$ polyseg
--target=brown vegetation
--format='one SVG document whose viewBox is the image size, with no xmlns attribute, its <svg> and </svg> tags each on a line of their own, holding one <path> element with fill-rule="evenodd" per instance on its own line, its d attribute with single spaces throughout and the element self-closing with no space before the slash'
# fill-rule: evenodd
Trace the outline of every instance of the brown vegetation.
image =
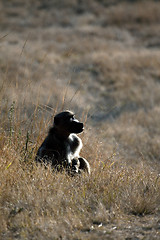
<svg viewBox="0 0 160 240">
<path fill-rule="evenodd" d="M 98 0 L 80 1 L 48 1 L 38 1 L 6 0 L 0 2 L 0 54 L 0 113 L 1 117 L 0 140 L 0 238 L 4 240 L 15 239 L 159 239 L 160 231 L 159 209 L 160 199 L 160 180 L 159 176 L 160 146 L 160 27 L 160 5 L 158 1 L 145 0 L 137 1 Z M 53 174 L 52 169 L 46 169 L 34 163 L 35 154 L 49 128 L 52 123 L 54 114 L 63 109 L 72 109 L 85 123 L 85 131 L 81 136 L 84 144 L 82 155 L 89 160 L 92 171 L 91 175 L 72 178 L 64 173 Z"/>
</svg>

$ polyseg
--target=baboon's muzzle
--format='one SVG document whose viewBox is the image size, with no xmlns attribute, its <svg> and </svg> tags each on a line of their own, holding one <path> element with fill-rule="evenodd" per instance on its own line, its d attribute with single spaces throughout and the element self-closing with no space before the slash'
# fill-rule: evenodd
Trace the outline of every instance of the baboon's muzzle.
<svg viewBox="0 0 160 240">
<path fill-rule="evenodd" d="M 83 132 L 84 128 L 84 127 L 83 123 L 79 122 L 72 122 L 72 133 L 79 133 Z"/>
</svg>

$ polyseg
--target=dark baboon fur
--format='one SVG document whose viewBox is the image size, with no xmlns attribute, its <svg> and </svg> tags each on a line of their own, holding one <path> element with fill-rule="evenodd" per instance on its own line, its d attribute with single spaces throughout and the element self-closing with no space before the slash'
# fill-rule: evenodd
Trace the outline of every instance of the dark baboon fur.
<svg viewBox="0 0 160 240">
<path fill-rule="evenodd" d="M 36 157 L 36 161 L 47 164 L 51 164 L 52 167 L 58 171 L 64 168 L 68 170 L 71 174 L 78 173 L 85 171 L 90 175 L 90 165 L 86 159 L 79 156 L 82 147 L 82 143 L 81 139 L 76 134 L 83 132 L 83 123 L 79 122 L 74 116 L 74 113 L 70 111 L 65 111 L 55 115 L 54 120 L 53 127 L 50 128 L 48 135 L 38 150 Z"/>
</svg>

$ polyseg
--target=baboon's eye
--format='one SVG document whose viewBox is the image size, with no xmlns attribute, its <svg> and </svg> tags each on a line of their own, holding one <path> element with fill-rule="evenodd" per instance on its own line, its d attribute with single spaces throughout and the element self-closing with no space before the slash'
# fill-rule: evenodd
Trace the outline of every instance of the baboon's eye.
<svg viewBox="0 0 160 240">
<path fill-rule="evenodd" d="M 76 120 L 75 119 L 75 117 L 74 116 L 70 116 L 70 121 Z"/>
</svg>

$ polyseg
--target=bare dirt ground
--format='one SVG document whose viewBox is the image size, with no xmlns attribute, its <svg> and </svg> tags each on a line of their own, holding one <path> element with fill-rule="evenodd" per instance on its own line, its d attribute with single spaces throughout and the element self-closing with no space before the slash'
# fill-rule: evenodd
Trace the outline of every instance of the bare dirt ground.
<svg viewBox="0 0 160 240">
<path fill-rule="evenodd" d="M 138 181 L 141 172 L 145 169 L 146 179 L 143 183 L 148 190 L 148 183 L 151 190 L 149 195 L 145 195 L 143 199 L 147 207 L 143 209 L 138 205 L 137 195 L 130 197 L 133 190 L 126 187 L 130 185 L 130 180 L 123 179 L 123 171 L 115 170 L 117 179 L 112 171 L 110 178 L 104 176 L 91 194 L 87 197 L 86 209 L 92 201 L 92 194 L 108 194 L 109 190 L 120 184 L 121 197 L 119 201 L 112 196 L 113 205 L 104 210 L 100 203 L 97 211 L 101 217 L 97 218 L 91 214 L 92 210 L 88 209 L 87 216 L 75 211 L 78 215 L 78 220 L 74 217 L 76 223 L 67 223 L 67 213 L 59 213 L 61 217 L 50 220 L 55 214 L 45 215 L 45 221 L 49 222 L 46 228 L 45 223 L 28 212 L 28 220 L 30 215 L 36 219 L 36 223 L 27 223 L 20 227 L 11 226 L 14 218 L 23 213 L 24 206 L 12 204 L 12 200 L 8 200 L 11 205 L 4 205 L 5 198 L 1 192 L 0 217 L 2 221 L 1 239 L 135 239 L 160 239 L 160 224 L 159 205 L 160 201 L 158 176 L 160 168 L 160 20 L 160 2 L 145 0 L 120 1 L 116 0 L 70 0 L 66 1 L 50 0 L 45 1 L 41 0 L 30 1 L 14 0 L 0 0 L 0 69 L 1 133 L 0 142 L 2 160 L 11 158 L 6 151 L 4 136 L 8 134 L 12 135 L 9 126 L 12 122 L 12 111 L 14 105 L 18 109 L 23 133 L 30 132 L 32 136 L 32 144 L 37 138 L 39 125 L 34 122 L 35 131 L 31 130 L 33 115 L 36 109 L 36 117 L 42 120 L 41 124 L 46 124 L 39 137 L 36 147 L 41 141 L 55 112 L 65 109 L 71 109 L 84 120 L 86 120 L 86 131 L 82 137 L 84 141 L 84 147 L 83 154 L 87 155 L 93 170 L 96 165 L 92 158 L 103 160 L 104 165 L 111 160 L 116 164 L 120 164 L 119 170 L 123 165 L 139 169 L 139 173 L 135 177 L 136 192 L 140 185 Z M 113 178 L 115 183 L 109 188 L 101 189 L 103 182 Z M 62 231 L 57 228 L 58 224 L 62 224 Z M 16 125 L 15 131 L 19 132 L 19 125 Z M 125 196 L 123 196 L 123 180 L 125 189 Z M 65 221 L 62 223 L 62 215 L 66 216 Z M 151 200 L 156 197 L 152 208 Z M 31 230 L 21 231 L 30 226 Z M 91 183 L 88 182 L 86 188 L 89 189 Z M 98 147 L 97 154 L 95 158 L 95 151 Z M 79 186 L 76 180 L 74 185 Z M 10 114 L 7 121 L 5 117 Z M 106 199 L 103 204 L 108 204 Z M 6 161 L 8 168 L 10 163 Z M 41 177 L 37 174 L 37 180 Z M 8 218 L 2 215 L 8 214 Z M 90 143 L 92 138 L 94 143 Z M 70 198 L 67 194 L 66 199 Z"/>
</svg>

